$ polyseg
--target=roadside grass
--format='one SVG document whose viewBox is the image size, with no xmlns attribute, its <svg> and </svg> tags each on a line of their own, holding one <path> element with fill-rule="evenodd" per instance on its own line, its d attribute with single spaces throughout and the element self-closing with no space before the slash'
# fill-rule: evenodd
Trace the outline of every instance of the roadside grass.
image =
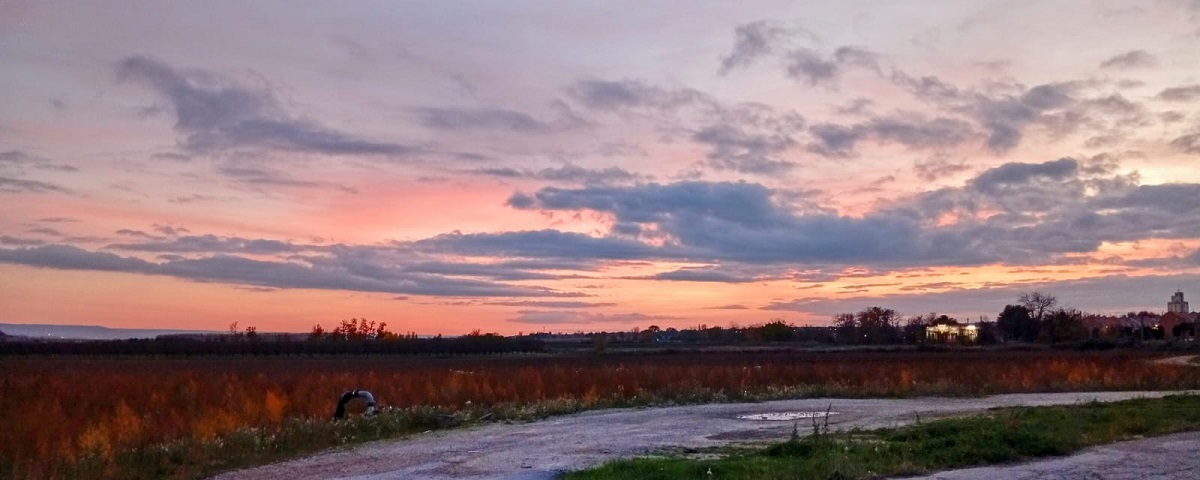
<svg viewBox="0 0 1200 480">
<path fill-rule="evenodd" d="M 1144 437 L 1200 429 L 1200 395 L 1175 395 L 1157 399 L 1139 399 L 1110 403 L 1094 402 L 1070 406 L 993 409 L 980 416 L 945 419 L 903 427 L 863 431 L 830 432 L 822 425 L 814 424 L 810 435 L 800 436 L 797 432 L 787 441 L 760 448 L 725 449 L 723 457 L 696 459 L 681 454 L 619 460 L 596 468 L 562 474 L 562 480 L 609 479 L 859 479 L 922 474 L 935 471 L 1016 461 L 1040 457 L 1062 455 L 1091 446 Z"/>
<path fill-rule="evenodd" d="M 52 478 L 125 479 L 203 478 L 225 471 L 284 460 L 325 450 L 354 446 L 377 440 L 394 439 L 437 430 L 468 427 L 486 422 L 522 422 L 581 411 L 586 407 L 573 398 L 520 405 L 507 404 L 490 407 L 467 407 L 458 409 L 423 406 L 404 408 L 384 408 L 379 414 L 369 417 L 354 415 L 340 421 L 331 421 L 326 417 L 290 418 L 278 426 L 246 428 L 208 439 L 184 439 L 142 447 L 111 452 L 97 452 L 87 455 L 75 462 L 58 464 Z"/>
</svg>

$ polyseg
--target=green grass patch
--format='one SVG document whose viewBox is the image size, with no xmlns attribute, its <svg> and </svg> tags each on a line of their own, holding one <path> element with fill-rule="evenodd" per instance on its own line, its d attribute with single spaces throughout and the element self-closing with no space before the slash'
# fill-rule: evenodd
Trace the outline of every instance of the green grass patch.
<svg viewBox="0 0 1200 480">
<path fill-rule="evenodd" d="M 1156 399 L 1140 399 L 1111 403 L 1091 403 L 1069 406 L 998 409 L 979 416 L 945 419 L 911 426 L 867 431 L 827 432 L 817 427 L 809 436 L 795 436 L 788 441 L 757 449 L 738 449 L 720 458 L 692 459 L 679 455 L 620 460 L 592 469 L 563 474 L 563 480 L 600 479 L 860 479 L 913 474 L 1067 454 L 1089 446 L 1143 437 L 1200 429 L 1200 396 L 1179 395 Z"/>
</svg>

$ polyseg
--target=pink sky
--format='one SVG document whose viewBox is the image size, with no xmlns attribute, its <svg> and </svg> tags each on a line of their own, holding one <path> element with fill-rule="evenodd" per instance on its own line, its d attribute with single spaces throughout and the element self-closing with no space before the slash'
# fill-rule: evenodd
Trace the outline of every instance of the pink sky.
<svg viewBox="0 0 1200 480">
<path fill-rule="evenodd" d="M 232 322 L 266 331 L 300 331 L 354 317 L 387 322 L 393 331 L 437 333 L 624 330 L 646 326 L 747 325 L 779 319 L 796 324 L 826 324 L 834 314 L 883 305 L 909 315 L 939 312 L 965 319 L 992 318 L 1022 291 L 1041 290 L 1057 295 L 1063 305 L 1101 314 L 1162 309 L 1174 290 L 1200 296 L 1200 7 L 1194 0 L 1067 2 L 620 2 L 552 7 L 540 2 L 461 2 L 438 4 L 279 2 L 205 2 L 201 4 L 5 2 L 0 8 L 0 291 L 0 322 L 223 330 Z"/>
</svg>

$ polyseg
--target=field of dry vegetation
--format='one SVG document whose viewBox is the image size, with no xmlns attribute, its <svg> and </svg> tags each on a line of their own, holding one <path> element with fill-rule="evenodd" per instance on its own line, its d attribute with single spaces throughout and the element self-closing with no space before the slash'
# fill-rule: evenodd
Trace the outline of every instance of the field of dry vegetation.
<svg viewBox="0 0 1200 480">
<path fill-rule="evenodd" d="M 116 478 L 193 475 L 231 466 L 177 453 L 157 458 L 154 472 L 128 472 L 119 464 L 133 452 L 147 460 L 148 452 L 179 444 L 219 444 L 231 436 L 256 432 L 252 442 L 270 453 L 266 458 L 294 455 L 346 441 L 322 440 L 323 429 L 341 392 L 355 387 L 373 392 L 382 406 L 397 409 L 434 408 L 443 413 L 466 409 L 496 413 L 493 418 L 514 418 L 513 411 L 553 413 L 600 407 L 815 396 L 983 395 L 996 393 L 1083 390 L 1183 389 L 1200 387 L 1200 369 L 1145 361 L 1154 354 L 1142 352 L 960 351 L 956 352 L 863 352 L 817 353 L 788 352 L 501 356 L 471 358 L 248 356 L 174 358 L 152 357 L 0 357 L 0 468 L 1 478 L 23 479 L 72 477 L 82 472 Z M 310 444 L 273 445 L 290 420 L 305 419 Z M 560 408 L 537 409 L 538 405 L 559 404 Z M 377 429 L 376 436 L 397 435 Z"/>
</svg>

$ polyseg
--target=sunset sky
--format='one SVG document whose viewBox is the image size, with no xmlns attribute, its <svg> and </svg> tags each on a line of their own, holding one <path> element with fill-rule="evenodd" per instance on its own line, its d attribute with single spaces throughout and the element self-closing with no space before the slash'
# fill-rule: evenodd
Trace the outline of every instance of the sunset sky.
<svg viewBox="0 0 1200 480">
<path fill-rule="evenodd" d="M 1200 1 L 909 1 L 289 2 L 0 2 L 0 322 L 223 330 L 232 322 L 266 331 L 304 331 L 354 317 L 387 322 L 391 331 L 454 335 L 470 332 L 594 331 L 762 323 L 827 324 L 833 314 L 879 305 L 910 315 L 938 312 L 970 320 L 994 316 L 1021 292 L 1040 289 L 1085 312 L 1162 311 L 1175 289 L 1200 305 Z"/>
</svg>

